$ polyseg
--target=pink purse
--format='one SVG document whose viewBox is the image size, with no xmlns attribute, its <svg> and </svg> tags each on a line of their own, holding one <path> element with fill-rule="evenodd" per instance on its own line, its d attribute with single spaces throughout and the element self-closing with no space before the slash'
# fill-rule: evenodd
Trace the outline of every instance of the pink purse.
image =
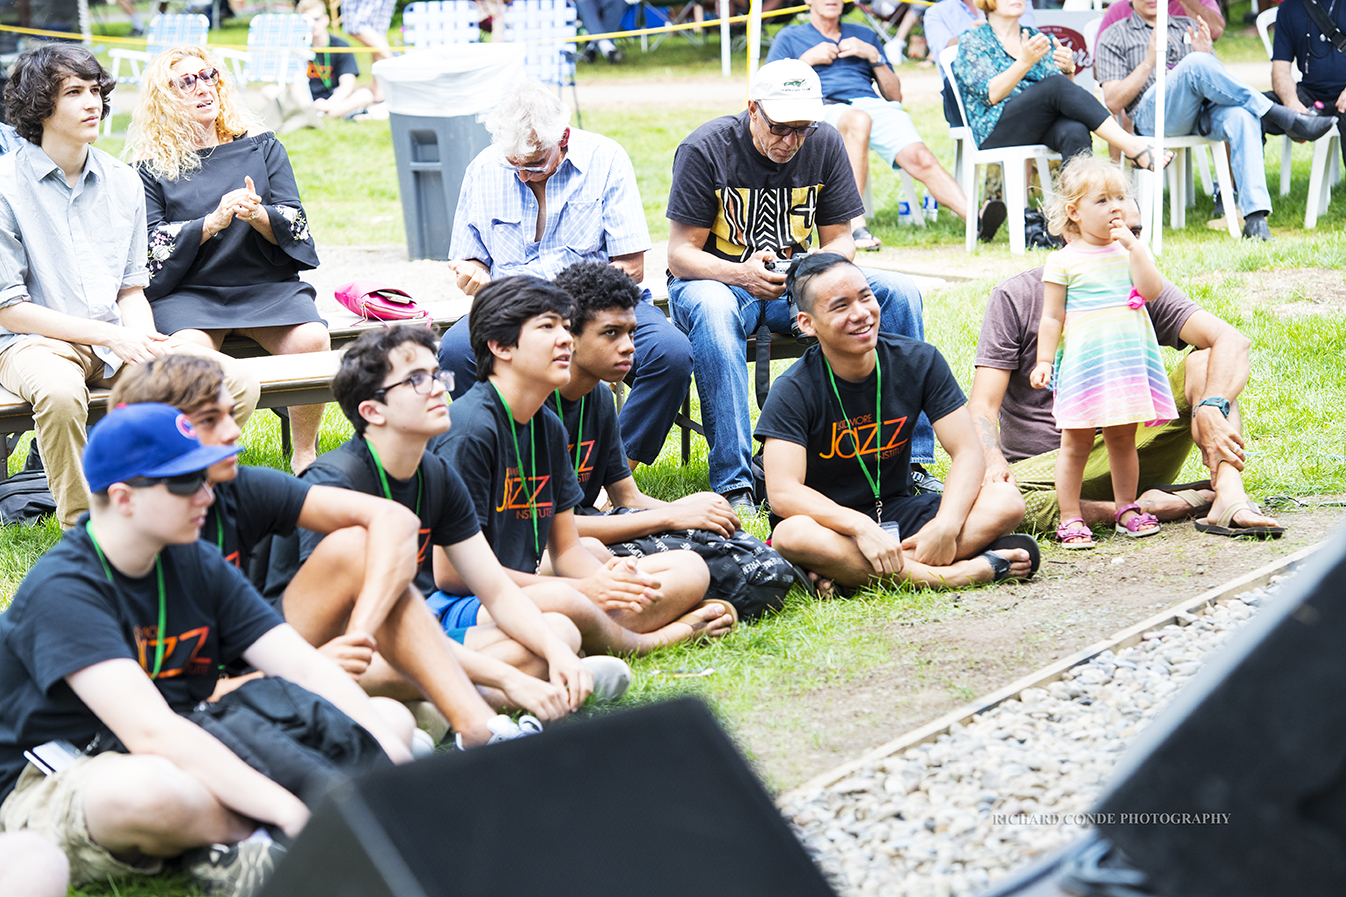
<svg viewBox="0 0 1346 897">
<path fill-rule="evenodd" d="M 366 320 L 409 324 L 422 323 L 429 328 L 432 323 L 432 314 L 427 310 L 420 308 L 406 292 L 378 281 L 365 280 L 348 283 L 337 288 L 334 297 L 344 307 Z"/>
</svg>

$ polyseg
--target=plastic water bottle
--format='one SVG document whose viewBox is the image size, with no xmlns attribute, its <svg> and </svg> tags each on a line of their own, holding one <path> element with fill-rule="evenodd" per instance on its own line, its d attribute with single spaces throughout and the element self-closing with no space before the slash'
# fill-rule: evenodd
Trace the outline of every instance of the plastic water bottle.
<svg viewBox="0 0 1346 897">
<path fill-rule="evenodd" d="M 899 224 L 914 224 L 915 221 L 910 203 L 906 199 L 899 201 Z"/>
<path fill-rule="evenodd" d="M 938 220 L 939 212 L 939 207 L 937 201 L 928 193 L 923 197 L 922 204 L 922 209 L 926 222 L 934 222 Z"/>
</svg>

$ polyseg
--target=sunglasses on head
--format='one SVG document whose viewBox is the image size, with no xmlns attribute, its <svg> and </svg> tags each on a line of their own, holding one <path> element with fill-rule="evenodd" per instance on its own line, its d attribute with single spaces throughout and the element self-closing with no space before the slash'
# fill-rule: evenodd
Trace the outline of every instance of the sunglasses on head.
<svg viewBox="0 0 1346 897">
<path fill-rule="evenodd" d="M 220 75 L 219 70 L 213 67 L 207 67 L 195 73 L 188 73 L 172 79 L 171 84 L 183 92 L 191 92 L 195 87 L 198 81 L 207 86 L 213 86 L 218 82 Z"/>
<path fill-rule="evenodd" d="M 818 127 L 818 123 L 814 122 L 804 126 L 793 126 L 775 123 L 768 117 L 759 104 L 758 109 L 771 134 L 778 137 L 785 137 L 792 134 L 802 139 L 814 133 Z"/>
<path fill-rule="evenodd" d="M 193 496 L 208 479 L 208 473 L 206 469 L 189 473 L 167 477 L 136 477 L 125 481 L 127 485 L 133 488 L 147 488 L 162 484 L 172 494 L 180 496 Z"/>
<path fill-rule="evenodd" d="M 416 394 L 423 395 L 430 395 L 433 383 L 437 381 L 444 385 L 446 391 L 452 391 L 455 384 L 454 372 L 446 370 L 433 372 L 424 370 L 419 370 L 414 372 L 405 379 L 381 388 L 373 392 L 373 397 L 379 401 L 384 401 L 388 391 L 403 385 L 410 385 Z"/>
</svg>

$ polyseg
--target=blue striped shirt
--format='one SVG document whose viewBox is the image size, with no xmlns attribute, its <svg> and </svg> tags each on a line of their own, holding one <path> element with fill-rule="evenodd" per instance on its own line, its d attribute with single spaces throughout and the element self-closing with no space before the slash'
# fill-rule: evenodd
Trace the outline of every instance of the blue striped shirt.
<svg viewBox="0 0 1346 897">
<path fill-rule="evenodd" d="M 496 146 L 487 147 L 469 166 L 462 184 L 454 220 L 450 252 L 451 259 L 475 259 L 489 266 L 492 279 L 526 273 L 549 280 L 569 265 L 586 259 L 606 262 L 615 257 L 648 250 L 651 242 L 632 164 L 625 150 L 610 138 L 571 127 L 566 157 L 545 183 L 546 220 L 541 241 L 534 241 L 539 205 L 530 188 L 504 166 L 504 156 Z"/>
</svg>

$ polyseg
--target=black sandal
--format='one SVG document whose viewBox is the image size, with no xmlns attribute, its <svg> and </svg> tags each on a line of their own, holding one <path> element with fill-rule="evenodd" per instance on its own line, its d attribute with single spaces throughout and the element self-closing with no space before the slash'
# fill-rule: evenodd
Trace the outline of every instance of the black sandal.
<svg viewBox="0 0 1346 897">
<path fill-rule="evenodd" d="M 861 251 L 874 252 L 881 250 L 882 244 L 880 240 L 872 234 L 866 226 L 862 226 L 853 230 L 852 235 L 853 239 L 856 243 L 856 248 Z M 871 245 L 860 245 L 862 241 Z"/>
<path fill-rule="evenodd" d="M 1131 162 L 1135 169 L 1154 172 L 1157 170 L 1153 166 L 1153 154 L 1150 148 L 1146 148 L 1134 156 L 1126 156 L 1127 160 Z M 1164 163 L 1162 167 L 1164 170 L 1174 157 L 1173 151 L 1165 151 Z M 1139 160 L 1144 156 L 1148 160 L 1145 165 L 1141 165 Z"/>
</svg>

